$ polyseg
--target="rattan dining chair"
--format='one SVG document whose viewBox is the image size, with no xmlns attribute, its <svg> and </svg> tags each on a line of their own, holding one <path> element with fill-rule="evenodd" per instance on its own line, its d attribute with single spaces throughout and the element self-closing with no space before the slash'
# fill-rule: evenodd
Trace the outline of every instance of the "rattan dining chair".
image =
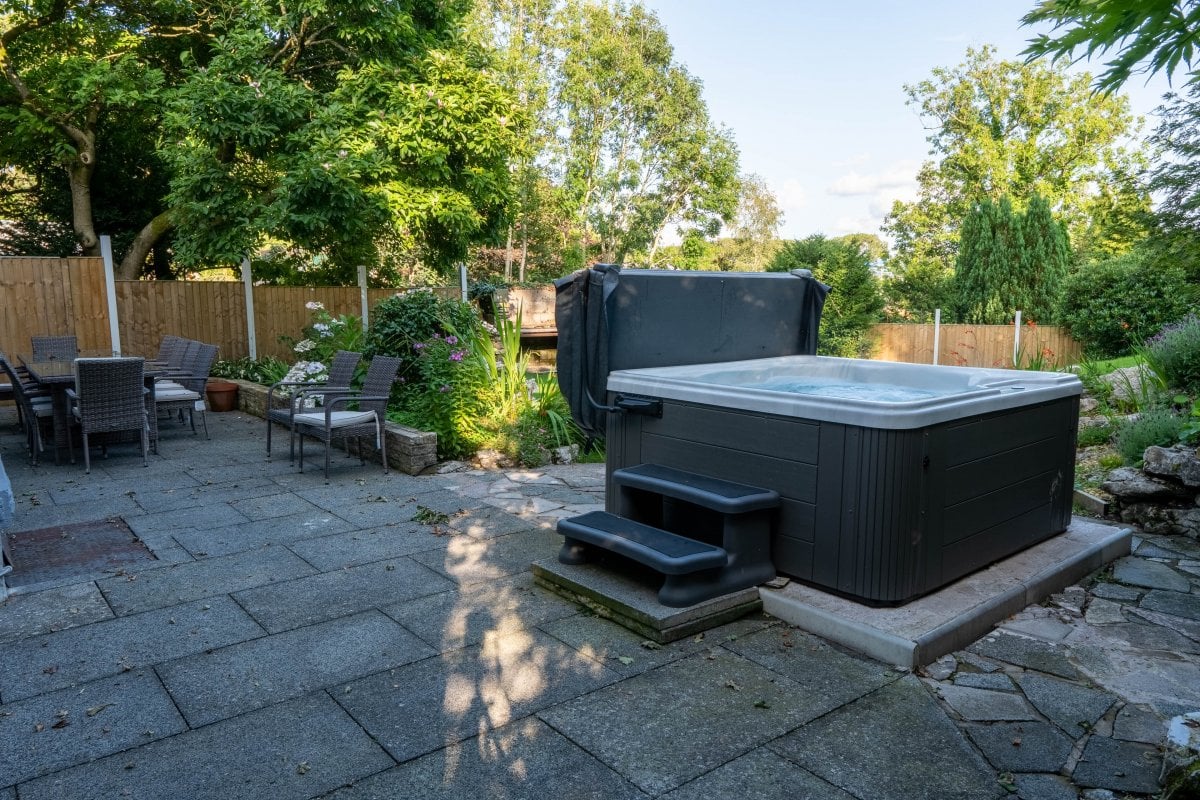
<svg viewBox="0 0 1200 800">
<path fill-rule="evenodd" d="M 66 360 L 74 359 L 78 354 L 77 336 L 72 335 L 58 335 L 54 336 L 31 336 L 32 356 L 33 361 Z"/>
<path fill-rule="evenodd" d="M 200 343 L 194 343 L 196 347 L 188 346 L 188 354 L 183 364 L 183 371 L 155 384 L 155 411 L 180 412 L 187 411 L 193 435 L 196 433 L 194 417 L 196 411 L 200 411 L 206 438 L 210 438 L 206 421 L 204 400 L 207 381 L 218 351 L 218 346 Z"/>
<path fill-rule="evenodd" d="M 350 439 L 358 443 L 360 463 L 365 464 L 361 438 L 374 436 L 376 447 L 380 450 L 385 474 L 388 470 L 386 439 L 383 428 L 386 409 L 392 387 L 401 363 L 400 358 L 377 356 L 370 363 L 361 390 L 335 394 L 326 387 L 315 391 L 324 393 L 323 408 L 312 412 L 296 413 L 293 419 L 293 439 L 300 438 L 299 469 L 303 473 L 304 462 L 303 437 L 308 436 L 323 441 L 325 446 L 325 481 L 329 483 L 330 448 L 333 438 L 344 440 L 348 454 Z M 352 403 L 358 406 L 354 411 L 345 407 Z"/>
<path fill-rule="evenodd" d="M 80 358 L 75 360 L 75 388 L 67 391 L 72 403 L 72 414 L 80 427 L 86 474 L 90 472 L 90 436 L 134 431 L 139 435 L 144 466 L 148 466 L 149 433 L 144 386 L 144 359 L 139 357 L 113 358 Z M 102 443 L 107 457 L 107 436 Z"/>
<path fill-rule="evenodd" d="M 324 382 L 304 381 L 280 381 L 271 385 L 268 390 L 266 403 L 267 441 L 267 456 L 269 461 L 271 456 L 272 442 L 272 422 L 286 426 L 289 432 L 289 459 L 295 461 L 294 438 L 290 437 L 293 427 L 293 420 L 305 390 L 323 389 L 335 393 L 350 389 L 355 372 L 361 359 L 361 353 L 339 350 L 335 354 L 330 365 L 327 378 Z M 280 401 L 287 401 L 285 406 Z"/>
<path fill-rule="evenodd" d="M 24 383 L 10 362 L 0 353 L 0 372 L 12 388 L 14 400 L 18 410 L 18 419 L 26 435 L 27 445 L 32 465 L 37 466 L 39 454 L 44 451 L 43 439 L 41 433 L 42 420 L 53 421 L 53 408 L 51 398 L 34 386 Z"/>
</svg>

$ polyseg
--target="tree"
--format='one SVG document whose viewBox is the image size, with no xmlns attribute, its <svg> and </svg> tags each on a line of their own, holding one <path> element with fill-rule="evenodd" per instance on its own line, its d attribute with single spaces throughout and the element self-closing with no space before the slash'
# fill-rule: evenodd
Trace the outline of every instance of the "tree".
<svg viewBox="0 0 1200 800">
<path fill-rule="evenodd" d="M 1200 83 L 1192 83 L 1183 94 L 1169 94 L 1159 111 L 1160 121 L 1150 141 L 1162 153 L 1149 177 L 1150 187 L 1161 198 L 1157 212 L 1158 234 L 1155 239 L 1174 258 L 1182 263 L 1195 278 L 1200 278 Z"/>
<path fill-rule="evenodd" d="M 718 256 L 718 268 L 724 271 L 762 271 L 767 265 L 777 241 L 776 237 L 778 229 L 783 221 L 783 214 L 774 195 L 760 176 L 750 175 L 742 178 L 736 215 L 730 228 L 729 245 Z"/>
<path fill-rule="evenodd" d="M 927 299 L 911 294 L 912 289 L 928 288 L 936 293 L 943 292 L 957 259 L 959 228 L 972 203 L 985 196 L 997 203 L 1001 197 L 1026 198 L 1041 194 L 1064 222 L 1072 236 L 1094 224 L 1098 214 L 1111 214 L 1112 196 L 1097 195 L 1093 187 L 1108 185 L 1113 176 L 1137 174 L 1144 159 L 1139 151 L 1127 149 L 1126 141 L 1137 130 L 1124 97 L 1091 95 L 1088 75 L 1072 77 L 1045 64 L 998 61 L 993 48 L 968 49 L 966 60 L 955 68 L 936 68 L 931 79 L 905 87 L 910 105 L 917 108 L 928 126 L 931 158 L 918 172 L 919 196 L 913 203 L 895 202 L 884 226 L 895 242 L 889 268 L 909 293 L 892 292 L 913 311 L 933 308 Z M 1122 193 L 1115 200 L 1136 200 Z M 907 280 L 913 272 L 921 280 Z"/>
<path fill-rule="evenodd" d="M 1021 217 L 1013 213 L 1009 199 L 1003 196 L 997 204 L 985 197 L 973 206 L 962 223 L 960 244 L 955 275 L 955 285 L 957 292 L 957 316 L 961 322 L 969 324 L 1004 324 L 1010 320 L 1016 304 L 1020 304 L 1020 271 L 1023 267 Z"/>
<path fill-rule="evenodd" d="M 1063 283 L 1070 269 L 1071 251 L 1068 235 L 1063 224 L 1054 218 L 1049 205 L 1040 195 L 1035 195 L 1030 201 L 1021 220 L 1021 242 L 1022 246 L 1020 276 L 1024 285 L 1023 296 L 1016 298 L 1027 319 L 1043 323 L 1054 322 Z"/>
<path fill-rule="evenodd" d="M 415 4 L 394 0 L 329 0 L 324 3 L 261 4 L 255 0 L 155 1 L 37 0 L 0 18 L 1 119 L 17 131 L 12 143 L 1 146 L 5 163 L 36 166 L 49 152 L 69 177 L 76 234 L 85 251 L 95 250 L 94 179 L 119 140 L 140 136 L 141 167 L 165 175 L 156 201 L 144 210 L 120 265 L 121 277 L 136 277 L 148 252 L 173 230 L 176 259 L 191 266 L 233 262 L 272 236 L 344 264 L 378 261 L 376 241 L 397 241 L 438 265 L 462 256 L 468 243 L 488 236 L 504 216 L 510 182 L 507 158 L 519 117 L 508 94 L 489 76 L 483 53 L 459 33 L 466 2 Z M 164 118 L 161 132 L 137 119 Z"/>
<path fill-rule="evenodd" d="M 830 239 L 820 234 L 815 234 L 804 239 L 785 242 L 772 259 L 767 271 L 782 272 L 799 268 L 810 269 L 816 278 L 832 288 L 823 310 L 818 339 L 818 352 L 822 354 L 855 357 L 868 357 L 874 344 L 870 336 L 871 326 L 880 319 L 883 303 L 877 283 L 871 270 L 870 257 L 866 249 L 849 237 Z"/>
<path fill-rule="evenodd" d="M 1191 69 L 1196 55 L 1196 33 L 1200 28 L 1200 3 L 1193 0 L 1042 0 L 1035 8 L 1023 17 L 1022 23 L 1028 26 L 1050 21 L 1054 26 L 1054 33 L 1034 36 L 1024 54 L 1031 59 L 1049 55 L 1055 59 L 1067 58 L 1074 62 L 1098 54 L 1102 56 L 1115 48 L 1116 54 L 1096 80 L 1095 87 L 1100 92 L 1113 92 L 1136 71 L 1152 74 L 1161 71 L 1171 74 L 1183 64 Z M 1200 75 L 1192 70 L 1188 82 L 1195 82 Z"/>
</svg>

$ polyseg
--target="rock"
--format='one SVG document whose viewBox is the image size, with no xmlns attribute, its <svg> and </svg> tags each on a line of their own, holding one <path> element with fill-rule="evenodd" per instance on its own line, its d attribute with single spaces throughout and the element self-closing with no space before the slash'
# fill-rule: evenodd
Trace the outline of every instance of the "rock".
<svg viewBox="0 0 1200 800">
<path fill-rule="evenodd" d="M 1081 800 L 1117 800 L 1116 796 L 1111 790 L 1105 789 L 1090 789 L 1083 792 L 1080 796 Z"/>
<path fill-rule="evenodd" d="M 465 462 L 451 460 L 438 464 L 435 470 L 436 474 L 449 474 L 464 471 L 471 468 Z"/>
<path fill-rule="evenodd" d="M 950 677 L 957 670 L 957 662 L 953 655 L 946 655 L 938 659 L 924 668 L 925 675 L 933 680 L 942 681 Z"/>
<path fill-rule="evenodd" d="M 474 460 L 474 465 L 480 468 L 492 470 L 510 468 L 514 466 L 513 460 L 501 452 L 494 450 L 487 449 L 478 451 L 475 455 Z"/>
<path fill-rule="evenodd" d="M 1189 487 L 1200 487 L 1200 461 L 1196 448 L 1180 445 L 1168 448 L 1153 446 L 1147 448 L 1144 454 L 1144 471 L 1149 474 L 1174 479 Z"/>
<path fill-rule="evenodd" d="M 1122 507 L 1119 514 L 1121 521 L 1132 524 L 1151 534 L 1180 535 L 1195 539 L 1200 537 L 1200 508 L 1179 508 L 1154 504 L 1149 502 L 1141 502 Z"/>
<path fill-rule="evenodd" d="M 564 446 L 552 449 L 552 459 L 554 463 L 561 464 L 573 464 L 579 456 L 579 446 L 575 444 Z"/>
<path fill-rule="evenodd" d="M 1119 603 L 1097 597 L 1092 600 L 1087 609 L 1084 619 L 1089 625 L 1107 625 L 1127 622 L 1122 611 L 1123 606 Z"/>
<path fill-rule="evenodd" d="M 1163 800 L 1183 800 L 1200 797 L 1200 711 L 1171 718 L 1167 726 L 1167 740 L 1160 780 L 1164 785 Z"/>
<path fill-rule="evenodd" d="M 1167 565 L 1130 556 L 1126 556 L 1115 563 L 1113 574 L 1114 579 L 1127 585 L 1178 592 L 1186 592 L 1191 588 L 1188 580 Z"/>
<path fill-rule="evenodd" d="M 1138 399 L 1141 395 L 1143 378 L 1142 369 L 1137 366 L 1118 369 L 1100 378 L 1112 387 L 1112 396 L 1113 400 L 1133 401 Z"/>
<path fill-rule="evenodd" d="M 1080 416 L 1084 417 L 1091 414 L 1099 408 L 1099 401 L 1091 397 L 1081 397 L 1080 402 Z M 1103 421 L 1103 418 L 1098 418 Z"/>
<path fill-rule="evenodd" d="M 1187 491 L 1173 483 L 1149 476 L 1139 470 L 1128 467 L 1121 467 L 1112 471 L 1100 488 L 1126 502 L 1134 502 L 1148 500 L 1191 500 L 1195 493 Z"/>
</svg>

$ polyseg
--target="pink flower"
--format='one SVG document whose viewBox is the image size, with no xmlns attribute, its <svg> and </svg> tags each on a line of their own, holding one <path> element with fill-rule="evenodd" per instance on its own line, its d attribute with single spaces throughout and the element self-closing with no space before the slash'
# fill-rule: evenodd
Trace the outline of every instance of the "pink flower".
<svg viewBox="0 0 1200 800">
<path fill-rule="evenodd" d="M 453 335 L 447 335 L 445 338 L 446 343 L 450 345 L 454 345 L 458 343 L 457 337 Z"/>
<path fill-rule="evenodd" d="M 463 358 L 466 352 L 462 350 L 456 350 L 450 353 L 449 357 L 451 361 L 460 362 Z"/>
</svg>

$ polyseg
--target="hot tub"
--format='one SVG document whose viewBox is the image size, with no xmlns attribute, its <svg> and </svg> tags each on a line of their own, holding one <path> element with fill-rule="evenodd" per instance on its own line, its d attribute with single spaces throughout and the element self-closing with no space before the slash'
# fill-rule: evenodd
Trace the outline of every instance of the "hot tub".
<svg viewBox="0 0 1200 800">
<path fill-rule="evenodd" d="M 920 365 L 809 356 L 786 356 L 732 362 L 619 370 L 608 374 L 609 399 L 632 396 L 661 400 L 661 415 L 611 414 L 607 422 L 608 471 L 644 463 L 660 464 L 777 491 L 783 499 L 772 537 L 772 558 L 780 574 L 875 604 L 904 603 L 1064 530 L 1070 522 L 1080 382 L 1070 374 Z M 609 487 L 610 506 L 617 493 Z"/>
</svg>

